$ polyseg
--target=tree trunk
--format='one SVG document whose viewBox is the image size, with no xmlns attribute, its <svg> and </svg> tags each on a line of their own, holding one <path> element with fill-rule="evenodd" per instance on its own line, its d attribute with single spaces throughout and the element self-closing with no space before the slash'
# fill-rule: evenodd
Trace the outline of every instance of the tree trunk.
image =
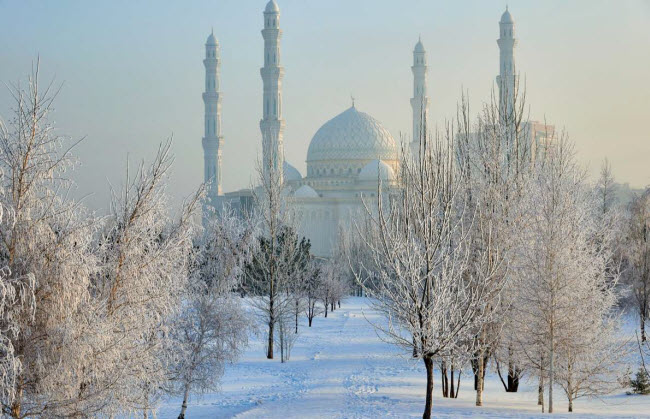
<svg viewBox="0 0 650 419">
<path fill-rule="evenodd" d="M 270 319 L 269 325 L 268 338 L 267 359 L 273 359 L 274 355 L 273 347 L 274 345 L 274 321 Z"/>
<path fill-rule="evenodd" d="M 448 387 L 449 382 L 447 372 L 446 361 L 442 361 L 440 366 L 441 374 L 441 388 L 443 397 L 445 398 L 449 397 L 449 385 Z"/>
<path fill-rule="evenodd" d="M 298 326 L 299 308 L 299 302 L 296 298 L 295 311 L 295 332 L 297 335 L 298 331 Z"/>
<path fill-rule="evenodd" d="M 313 317 L 310 315 L 308 318 L 308 327 L 312 327 L 312 323 Z"/>
<path fill-rule="evenodd" d="M 640 326 L 641 340 L 642 342 L 646 342 L 647 339 L 645 331 L 645 318 L 646 316 L 644 310 L 641 310 L 640 315 Z"/>
<path fill-rule="evenodd" d="M 508 385 L 507 392 L 517 392 L 519 384 L 519 377 L 520 373 L 518 368 L 514 364 L 511 358 L 509 358 L 507 383 Z"/>
<path fill-rule="evenodd" d="M 484 376 L 484 367 L 485 369 L 484 361 L 484 357 L 481 351 L 477 360 L 478 363 L 477 368 L 477 372 L 476 376 L 478 381 L 476 383 L 476 406 L 482 406 L 483 400 Z"/>
<path fill-rule="evenodd" d="M 431 419 L 432 411 L 433 385 L 433 361 L 431 357 L 425 356 L 423 360 L 425 364 L 427 376 L 427 382 L 426 395 L 425 408 L 423 416 L 423 419 Z"/>
<path fill-rule="evenodd" d="M 542 412 L 544 412 L 544 382 L 542 370 L 540 368 L 540 373 L 538 387 L 538 405 L 542 406 Z"/>
<path fill-rule="evenodd" d="M 452 362 L 450 372 L 450 380 L 449 397 L 452 398 L 457 398 L 455 397 L 454 382 L 454 366 Z"/>
<path fill-rule="evenodd" d="M 19 384 L 17 387 L 15 399 L 11 405 L 11 417 L 16 419 L 21 418 L 21 405 L 23 390 L 23 379 L 21 375 L 19 379 Z"/>
<path fill-rule="evenodd" d="M 458 375 L 458 377 L 456 389 L 454 398 L 457 398 L 459 393 L 460 384 L 461 380 L 462 370 L 459 370 Z M 452 384 L 453 386 L 453 383 Z"/>
<path fill-rule="evenodd" d="M 342 307 L 341 306 L 341 302 L 342 301 L 338 300 L 338 308 Z"/>
<path fill-rule="evenodd" d="M 178 417 L 178 419 L 185 419 L 185 413 L 187 408 L 187 404 L 189 393 L 189 385 L 185 384 L 184 396 L 181 411 Z"/>
<path fill-rule="evenodd" d="M 328 302 L 326 298 L 325 302 L 324 307 L 325 305 L 325 310 L 324 317 L 327 318 L 328 314 Z"/>
<path fill-rule="evenodd" d="M 544 363 L 544 359 L 543 354 L 540 358 L 540 362 L 538 388 L 538 405 L 542 406 L 542 413 L 544 413 L 544 366 L 543 368 Z"/>
<path fill-rule="evenodd" d="M 569 398 L 568 412 L 573 412 L 573 399 L 570 395 Z"/>
<path fill-rule="evenodd" d="M 549 359 L 549 365 L 548 390 L 549 392 L 548 397 L 548 413 L 553 413 L 553 391 L 554 369 L 554 363 L 553 336 L 551 336 L 551 349 Z"/>
<path fill-rule="evenodd" d="M 333 300 L 331 303 L 331 312 L 335 311 L 335 303 Z"/>
</svg>

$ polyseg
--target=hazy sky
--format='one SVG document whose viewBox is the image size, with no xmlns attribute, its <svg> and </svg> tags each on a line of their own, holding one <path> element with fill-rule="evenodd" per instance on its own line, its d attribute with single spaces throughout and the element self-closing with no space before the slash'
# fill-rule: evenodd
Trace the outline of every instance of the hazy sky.
<svg viewBox="0 0 650 419">
<path fill-rule="evenodd" d="M 86 202 L 95 209 L 107 203 L 108 182 L 118 183 L 123 176 L 127 155 L 132 162 L 153 156 L 158 143 L 173 133 L 176 159 L 170 193 L 176 203 L 202 181 L 203 165 L 201 142 L 203 125 L 204 43 L 212 27 L 221 45 L 224 149 L 223 182 L 225 192 L 250 185 L 261 144 L 259 122 L 261 116 L 262 12 L 267 0 L 157 1 L 0 1 L 0 80 L 6 83 L 25 77 L 36 56 L 40 54 L 45 81 L 54 77 L 65 84 L 57 102 L 55 118 L 60 131 L 75 138 L 87 137 L 76 151 L 83 164 L 74 173 L 79 195 L 93 194 Z M 411 132 L 412 50 L 420 33 L 428 54 L 430 113 L 437 124 L 453 116 L 463 88 L 468 91 L 474 111 L 489 97 L 498 69 L 498 22 L 506 1 L 354 0 L 280 0 L 284 78 L 285 157 L 304 174 L 307 148 L 314 133 L 325 122 L 350 106 L 350 94 L 357 98 L 357 108 L 379 119 L 396 139 Z M 507 3 L 514 18 L 519 44 L 516 52 L 517 68 L 525 78 L 531 116 L 565 128 L 577 146 L 579 157 L 595 174 L 603 158 L 608 157 L 618 180 L 639 187 L 650 183 L 650 1 L 545 0 L 539 1 L 512 0 Z M 6 91 L 0 97 L 0 114 L 6 118 L 9 101 Z"/>
</svg>

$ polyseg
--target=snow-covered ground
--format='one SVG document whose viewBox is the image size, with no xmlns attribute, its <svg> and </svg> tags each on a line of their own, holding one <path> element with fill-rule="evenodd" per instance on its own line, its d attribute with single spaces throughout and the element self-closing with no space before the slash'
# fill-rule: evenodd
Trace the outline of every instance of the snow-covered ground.
<svg viewBox="0 0 650 419">
<path fill-rule="evenodd" d="M 242 359 L 235 365 L 227 365 L 221 392 L 207 395 L 191 400 L 187 413 L 187 418 L 346 418 L 421 417 L 424 404 L 425 374 L 422 362 L 416 362 L 400 349 L 381 341 L 367 321 L 382 321 L 369 307 L 365 298 L 348 298 L 341 307 L 327 318 L 317 317 L 310 329 L 302 319 L 301 333 L 288 363 L 282 364 L 277 360 L 265 359 L 263 339 L 254 336 Z M 523 382 L 518 393 L 505 393 L 498 377 L 491 375 L 487 380 L 483 408 L 474 407 L 473 378 L 470 371 L 463 374 L 459 399 L 443 399 L 440 393 L 439 374 L 435 377 L 434 416 L 449 418 L 478 416 L 488 418 L 524 418 L 543 417 L 536 403 L 537 397 L 535 383 Z M 556 392 L 556 417 L 582 418 L 595 416 L 613 418 L 650 417 L 650 396 L 626 396 L 623 390 L 599 400 L 579 399 L 575 404 L 574 413 L 566 414 L 567 404 L 559 387 Z M 181 400 L 173 399 L 165 403 L 159 412 L 161 418 L 176 418 L 180 409 Z"/>
</svg>

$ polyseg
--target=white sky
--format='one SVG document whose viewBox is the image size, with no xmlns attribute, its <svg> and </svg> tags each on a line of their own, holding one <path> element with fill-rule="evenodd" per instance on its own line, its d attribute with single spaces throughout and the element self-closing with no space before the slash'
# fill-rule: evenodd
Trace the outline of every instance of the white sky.
<svg viewBox="0 0 650 419">
<path fill-rule="evenodd" d="M 23 78 L 39 53 L 46 79 L 65 83 L 57 103 L 56 123 L 62 132 L 75 138 L 87 136 L 76 152 L 83 163 L 74 173 L 79 196 L 94 193 L 86 202 L 94 209 L 106 206 L 109 182 L 121 182 L 127 156 L 133 161 L 153 156 L 158 143 L 173 133 L 177 159 L 169 192 L 175 205 L 202 181 L 203 71 L 204 43 L 212 26 L 221 44 L 224 148 L 223 181 L 225 191 L 249 186 L 260 147 L 259 120 L 261 116 L 262 14 L 266 0 L 170 1 L 0 1 L 0 80 L 6 83 Z M 420 33 L 429 57 L 430 116 L 439 123 L 453 116 L 463 88 L 469 92 L 474 111 L 489 97 L 498 69 L 498 22 L 506 1 L 350 0 L 280 0 L 284 78 L 285 155 L 304 174 L 306 153 L 311 137 L 323 123 L 347 108 L 354 94 L 358 108 L 379 119 L 397 140 L 411 131 L 412 50 Z M 577 146 L 580 160 L 595 174 L 603 158 L 608 157 L 618 181 L 640 187 L 650 183 L 650 1 L 558 0 L 509 0 L 519 42 L 516 55 L 518 69 L 525 78 L 532 116 L 565 128 Z M 6 118 L 10 97 L 0 94 L 0 114 Z"/>
</svg>

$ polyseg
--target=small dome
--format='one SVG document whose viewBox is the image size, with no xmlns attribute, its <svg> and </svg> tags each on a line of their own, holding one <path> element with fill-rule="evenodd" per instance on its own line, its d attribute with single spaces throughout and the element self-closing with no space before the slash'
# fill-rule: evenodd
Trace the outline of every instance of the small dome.
<svg viewBox="0 0 650 419">
<path fill-rule="evenodd" d="M 513 24 L 514 22 L 514 21 L 507 7 L 506 10 L 502 15 L 501 18 L 500 23 Z"/>
<path fill-rule="evenodd" d="M 284 181 L 298 181 L 302 179 L 302 177 L 299 171 L 293 166 L 285 161 L 284 160 L 283 167 L 283 173 Z"/>
<path fill-rule="evenodd" d="M 280 11 L 278 6 L 275 0 L 270 0 L 267 4 L 265 9 L 265 13 L 279 13 Z"/>
<path fill-rule="evenodd" d="M 308 185 L 303 185 L 295 191 L 294 196 L 294 197 L 299 198 L 318 198 L 319 196 L 317 192 L 311 187 Z"/>
<path fill-rule="evenodd" d="M 386 163 L 377 159 L 372 161 L 362 168 L 357 178 L 361 181 L 377 181 L 379 177 L 379 179 L 383 181 L 391 181 L 395 180 L 395 175 L 393 169 Z"/>
<path fill-rule="evenodd" d="M 215 35 L 214 37 L 214 33 L 211 33 L 207 39 L 206 44 L 207 45 L 217 45 L 217 41 Z"/>
<path fill-rule="evenodd" d="M 417 53 L 424 53 L 425 51 L 424 47 L 421 41 L 421 39 L 419 39 L 415 47 L 414 52 Z"/>
</svg>

